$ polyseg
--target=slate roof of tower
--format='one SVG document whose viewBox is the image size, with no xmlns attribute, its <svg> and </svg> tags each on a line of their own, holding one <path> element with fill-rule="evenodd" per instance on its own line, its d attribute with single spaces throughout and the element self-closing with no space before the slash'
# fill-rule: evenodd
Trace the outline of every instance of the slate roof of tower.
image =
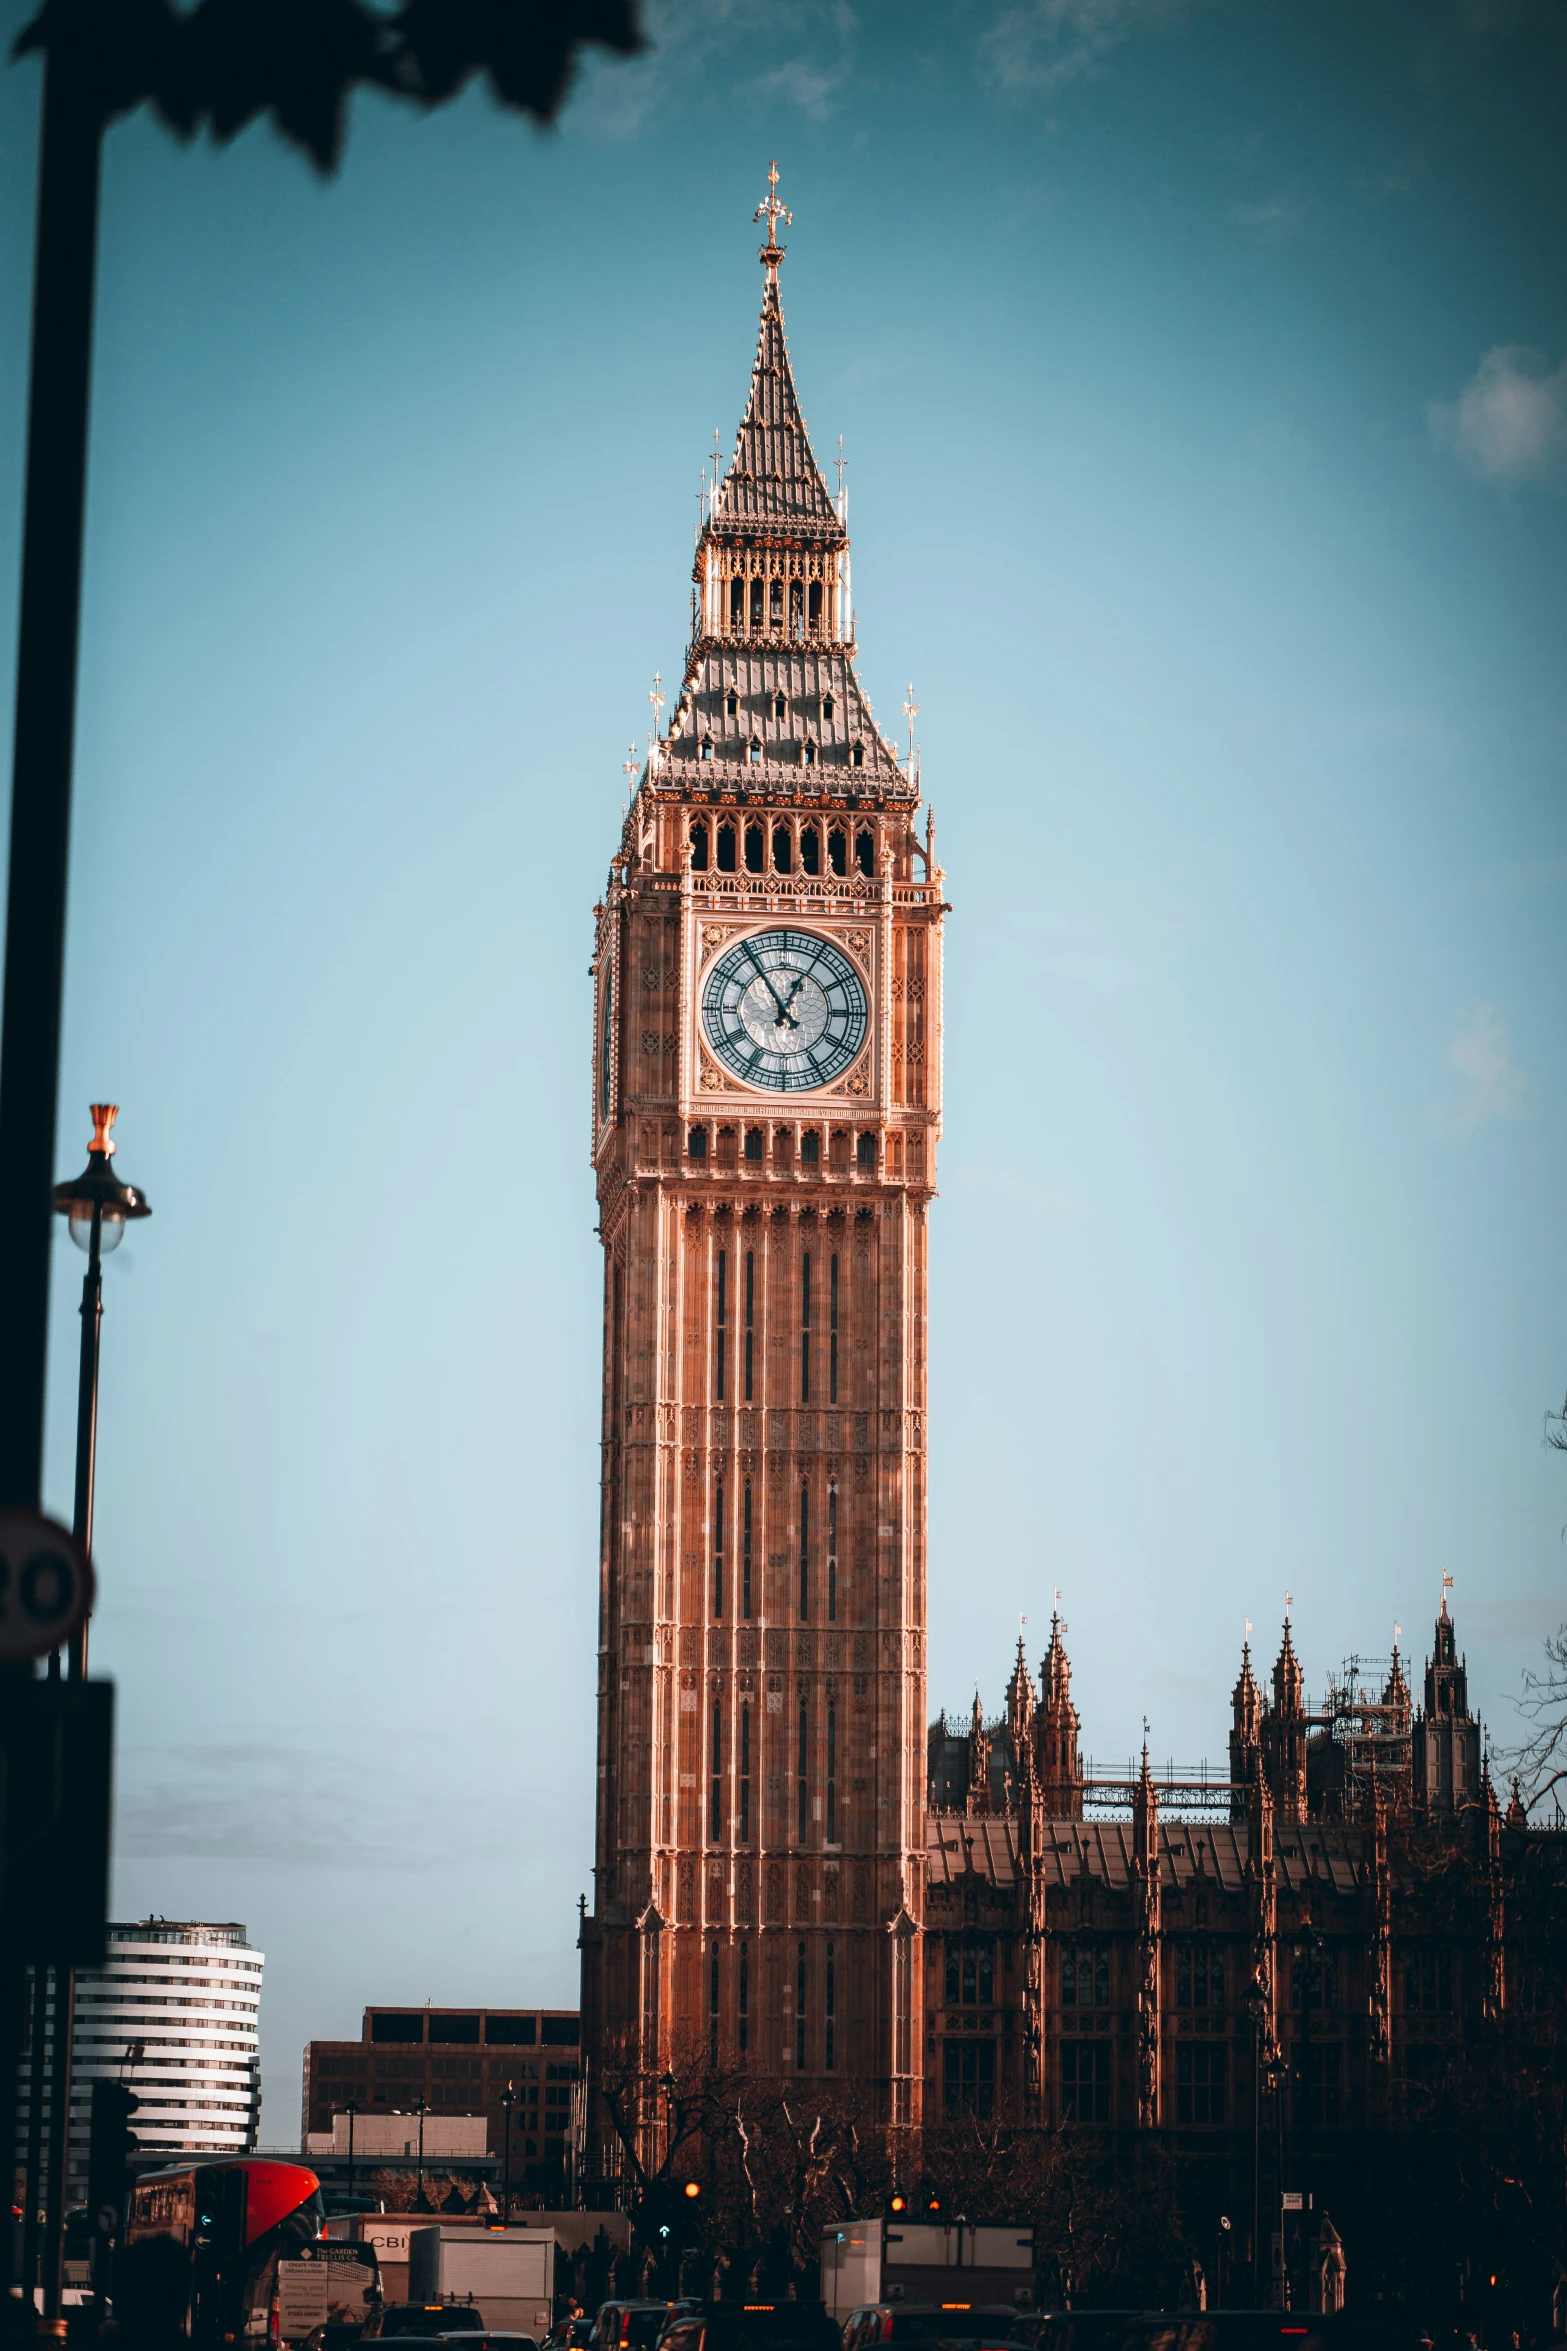
<svg viewBox="0 0 1567 2351">
<path fill-rule="evenodd" d="M 800 789 L 918 795 L 873 719 L 846 647 L 837 644 L 760 646 L 743 642 L 706 644 L 685 682 L 660 757 L 659 783 L 687 787 L 721 785 L 757 790 Z M 803 769 L 805 744 L 815 747 L 817 766 Z M 850 765 L 854 744 L 863 746 L 863 768 Z M 749 760 L 753 740 L 761 747 L 760 763 Z M 785 716 L 774 715 L 778 696 L 785 698 Z M 712 744 L 710 759 L 701 757 L 704 738 Z M 727 706 L 732 690 L 737 705 L 732 717 Z"/>
<path fill-rule="evenodd" d="M 831 544 L 840 544 L 847 534 L 816 461 L 793 379 L 776 276 L 770 270 L 763 298 L 756 355 L 747 406 L 738 432 L 732 461 L 720 487 L 710 529 L 725 537 L 765 530 L 798 530 Z"/>
</svg>

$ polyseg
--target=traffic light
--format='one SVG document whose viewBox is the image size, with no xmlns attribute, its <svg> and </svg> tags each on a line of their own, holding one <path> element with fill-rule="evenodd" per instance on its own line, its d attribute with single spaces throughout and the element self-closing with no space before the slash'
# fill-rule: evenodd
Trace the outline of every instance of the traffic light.
<svg viewBox="0 0 1567 2351">
<path fill-rule="evenodd" d="M 700 2183 L 694 2180 L 688 2180 L 684 2185 L 683 2193 L 686 2199 L 693 2201 L 700 2198 L 701 2192 Z"/>
<path fill-rule="evenodd" d="M 908 2211 L 908 2199 L 899 2191 L 895 2191 L 888 2196 L 886 2208 L 887 2217 L 895 2219 L 905 2217 Z"/>
<path fill-rule="evenodd" d="M 122 2083 L 101 2077 L 92 2082 L 88 2174 L 88 2208 L 95 2235 L 119 2237 L 131 2177 L 130 2158 L 138 2151 L 139 2141 L 130 2126 L 132 2116 L 138 2111 L 140 2100 Z"/>
<path fill-rule="evenodd" d="M 924 2207 L 927 2218 L 932 2221 L 939 2221 L 944 2215 L 945 2207 L 944 2200 L 938 2191 L 927 2192 Z"/>
</svg>

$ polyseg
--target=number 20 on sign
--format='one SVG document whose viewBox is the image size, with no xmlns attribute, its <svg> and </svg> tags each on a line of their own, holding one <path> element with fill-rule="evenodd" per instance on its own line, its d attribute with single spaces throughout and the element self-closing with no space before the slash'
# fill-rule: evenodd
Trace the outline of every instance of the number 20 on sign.
<svg viewBox="0 0 1567 2351">
<path fill-rule="evenodd" d="M 32 1511 L 0 1511 L 0 1661 L 22 1661 L 45 1655 L 65 1642 L 90 1610 L 93 1588 L 92 1568 L 72 1536 L 63 1526 Z"/>
</svg>

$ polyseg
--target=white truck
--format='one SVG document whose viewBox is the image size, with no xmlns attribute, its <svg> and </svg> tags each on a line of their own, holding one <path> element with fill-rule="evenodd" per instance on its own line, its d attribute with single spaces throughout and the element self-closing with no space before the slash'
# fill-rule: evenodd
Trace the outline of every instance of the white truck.
<svg viewBox="0 0 1567 2351">
<path fill-rule="evenodd" d="M 471 2302 L 481 2313 L 485 2327 L 494 2331 L 515 2331 L 541 2338 L 553 2323 L 555 2238 L 554 2230 L 517 2227 L 479 2229 L 433 2225 L 411 2229 L 409 2241 L 408 2298 L 412 2303 Z"/>
</svg>

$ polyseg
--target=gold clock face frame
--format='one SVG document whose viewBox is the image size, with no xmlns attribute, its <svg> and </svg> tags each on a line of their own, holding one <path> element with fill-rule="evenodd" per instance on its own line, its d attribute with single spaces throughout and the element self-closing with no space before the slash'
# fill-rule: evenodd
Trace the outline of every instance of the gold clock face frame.
<svg viewBox="0 0 1567 2351">
<path fill-rule="evenodd" d="M 704 1043 L 729 1074 L 759 1091 L 783 1094 L 819 1090 L 851 1068 L 869 1035 L 870 1007 L 866 984 L 848 955 L 827 934 L 791 927 L 754 932 L 727 945 L 711 964 L 701 988 L 700 1013 Z"/>
</svg>

